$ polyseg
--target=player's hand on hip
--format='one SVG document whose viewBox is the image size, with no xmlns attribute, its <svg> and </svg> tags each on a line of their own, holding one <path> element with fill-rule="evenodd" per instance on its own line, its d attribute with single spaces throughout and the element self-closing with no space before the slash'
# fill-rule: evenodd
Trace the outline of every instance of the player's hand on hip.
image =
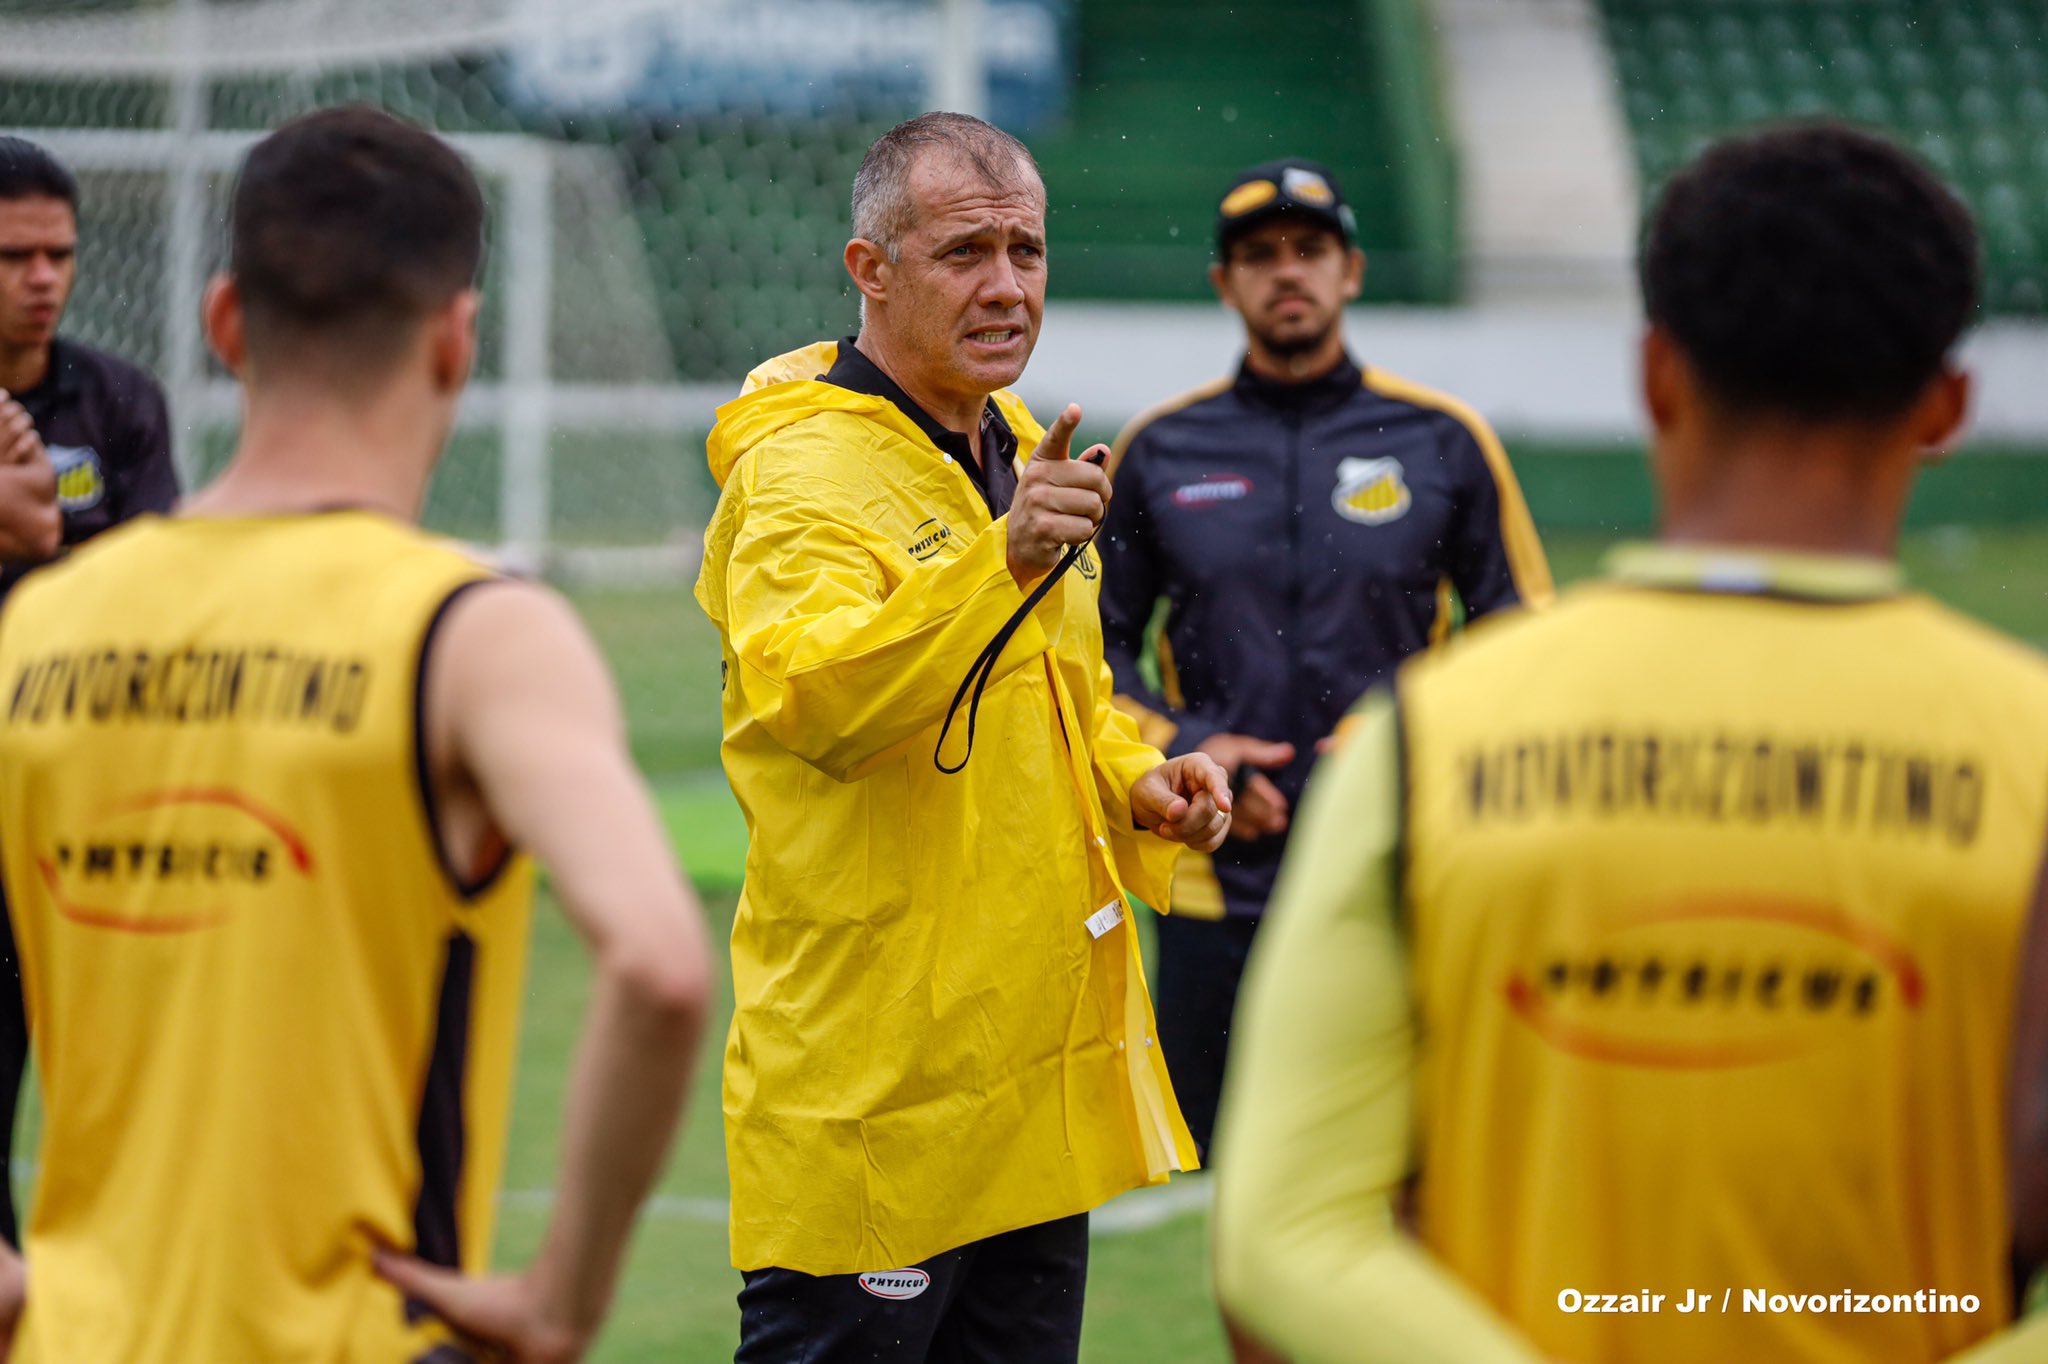
<svg viewBox="0 0 2048 1364">
<path fill-rule="evenodd" d="M 1108 454 L 1107 446 L 1093 446 L 1079 459 L 1070 458 L 1070 442 L 1082 416 L 1078 405 L 1069 404 L 1054 422 L 1024 468 L 1008 516 L 1008 568 L 1021 587 L 1051 571 L 1067 548 L 1091 538 L 1104 517 L 1111 495 L 1110 479 L 1100 463 Z"/>
<path fill-rule="evenodd" d="M 1230 837 L 1250 841 L 1286 830 L 1290 817 L 1290 804 L 1285 794 L 1259 769 L 1283 767 L 1294 760 L 1296 749 L 1291 743 L 1261 740 L 1252 736 L 1227 732 L 1212 735 L 1196 748 L 1214 758 L 1232 776 L 1236 803 L 1231 813 Z"/>
<path fill-rule="evenodd" d="M 418 1302 L 461 1335 L 491 1350 L 506 1364 L 572 1364 L 582 1358 L 589 1345 L 588 1336 L 550 1314 L 528 1273 L 473 1278 L 405 1254 L 379 1249 L 373 1253 L 376 1271 L 409 1299 Z"/>
<path fill-rule="evenodd" d="M 1141 777 L 1131 788 L 1131 808 L 1134 821 L 1160 837 L 1205 852 L 1213 851 L 1225 838 L 1231 825 L 1232 795 L 1225 770 L 1206 754 L 1197 752 L 1170 759 Z"/>
<path fill-rule="evenodd" d="M 26 1262 L 20 1254 L 0 1243 L 0 1364 L 12 1357 L 16 1331 L 26 1304 L 27 1282 Z"/>
<path fill-rule="evenodd" d="M 47 453 L 26 409 L 10 395 L 0 389 L 0 465 L 21 465 L 47 460 Z"/>
</svg>

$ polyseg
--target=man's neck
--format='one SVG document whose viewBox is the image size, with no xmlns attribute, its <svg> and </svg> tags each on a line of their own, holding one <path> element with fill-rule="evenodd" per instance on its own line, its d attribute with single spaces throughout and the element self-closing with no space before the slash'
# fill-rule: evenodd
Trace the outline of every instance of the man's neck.
<svg viewBox="0 0 2048 1364">
<path fill-rule="evenodd" d="M 52 353 L 52 344 L 48 342 L 26 347 L 0 346 L 0 389 L 12 394 L 26 392 L 39 386 L 48 375 Z"/>
<path fill-rule="evenodd" d="M 372 400 L 358 404 L 327 395 L 279 393 L 245 398 L 241 439 L 225 470 L 205 489 L 180 505 L 182 514 L 222 516 L 301 513 L 349 506 L 375 510 L 409 522 L 419 521 L 436 451 L 424 448 L 422 434 L 435 428 L 428 413 L 407 414 L 408 404 Z"/>
<path fill-rule="evenodd" d="M 977 465 L 981 462 L 981 419 L 988 395 L 945 394 L 922 389 L 910 379 L 911 367 L 895 361 L 887 340 L 866 327 L 855 338 L 856 348 L 903 390 L 923 411 L 941 426 L 967 437 Z"/>
<path fill-rule="evenodd" d="M 1253 373 L 1267 380 L 1284 384 L 1308 383 L 1327 374 L 1344 361 L 1346 354 L 1341 331 L 1335 330 L 1312 350 L 1290 353 L 1276 352 L 1260 343 L 1256 338 L 1248 338 L 1247 362 Z"/>
<path fill-rule="evenodd" d="M 1729 546 L 1883 558 L 1894 557 L 1899 528 L 1919 460 L 1911 448 L 1885 452 L 1853 448 L 1854 440 L 1834 442 L 1807 434 L 1751 437 L 1713 453 L 1711 477 L 1695 489 L 1668 502 L 1660 539 L 1673 544 Z"/>
</svg>

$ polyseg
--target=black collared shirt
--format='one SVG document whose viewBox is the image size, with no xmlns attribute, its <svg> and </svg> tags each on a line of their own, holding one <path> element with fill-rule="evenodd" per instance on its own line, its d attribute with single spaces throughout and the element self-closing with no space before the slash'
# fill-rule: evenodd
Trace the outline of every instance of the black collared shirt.
<svg viewBox="0 0 2048 1364">
<path fill-rule="evenodd" d="M 841 340 L 834 365 L 821 379 L 838 387 L 883 398 L 907 415 L 939 450 L 953 457 L 972 477 L 989 508 L 992 519 L 1005 515 L 1011 505 L 1017 485 L 1014 461 L 1018 448 L 1018 439 L 993 402 L 984 402 L 980 427 L 981 459 L 977 461 L 968 435 L 940 425 L 889 376 L 857 348 L 853 336 Z"/>
<path fill-rule="evenodd" d="M 1359 394 L 1363 381 L 1360 367 L 1346 354 L 1332 368 L 1321 375 L 1299 382 L 1271 378 L 1253 369 L 1248 358 L 1241 362 L 1233 387 L 1253 403 L 1279 411 L 1301 413 L 1327 411 L 1343 406 Z"/>
<path fill-rule="evenodd" d="M 71 547 L 139 513 L 168 511 L 179 492 L 171 455 L 168 413 L 162 390 L 146 372 L 125 361 L 88 346 L 61 338 L 53 341 L 47 374 L 34 388 L 12 395 L 23 405 L 44 445 L 58 479 L 63 546 Z M 15 561 L 0 565 L 0 596 L 36 565 Z"/>
</svg>

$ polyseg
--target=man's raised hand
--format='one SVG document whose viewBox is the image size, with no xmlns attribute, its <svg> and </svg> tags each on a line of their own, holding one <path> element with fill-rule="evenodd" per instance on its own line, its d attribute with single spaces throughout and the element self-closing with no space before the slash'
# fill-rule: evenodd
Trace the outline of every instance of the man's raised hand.
<svg viewBox="0 0 2048 1364">
<path fill-rule="evenodd" d="M 1059 415 L 1024 467 L 1008 517 L 1008 568 L 1021 587 L 1051 571 L 1067 548 L 1091 538 L 1104 517 L 1111 494 L 1110 478 L 1101 466 L 1108 447 L 1093 446 L 1078 460 L 1070 457 L 1071 438 L 1082 417 L 1079 405 L 1069 404 Z"/>
</svg>

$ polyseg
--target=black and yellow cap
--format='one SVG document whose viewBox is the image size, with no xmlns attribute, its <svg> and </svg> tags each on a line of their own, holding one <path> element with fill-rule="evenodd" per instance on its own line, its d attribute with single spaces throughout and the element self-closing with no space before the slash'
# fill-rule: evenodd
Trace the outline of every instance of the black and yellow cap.
<svg viewBox="0 0 2048 1364">
<path fill-rule="evenodd" d="M 1287 158 L 1250 167 L 1237 176 L 1219 201 L 1215 237 L 1221 254 L 1239 234 L 1278 215 L 1287 214 L 1317 222 L 1338 233 L 1348 245 L 1355 242 L 1356 220 L 1333 176 L 1320 163 L 1300 158 Z"/>
</svg>

